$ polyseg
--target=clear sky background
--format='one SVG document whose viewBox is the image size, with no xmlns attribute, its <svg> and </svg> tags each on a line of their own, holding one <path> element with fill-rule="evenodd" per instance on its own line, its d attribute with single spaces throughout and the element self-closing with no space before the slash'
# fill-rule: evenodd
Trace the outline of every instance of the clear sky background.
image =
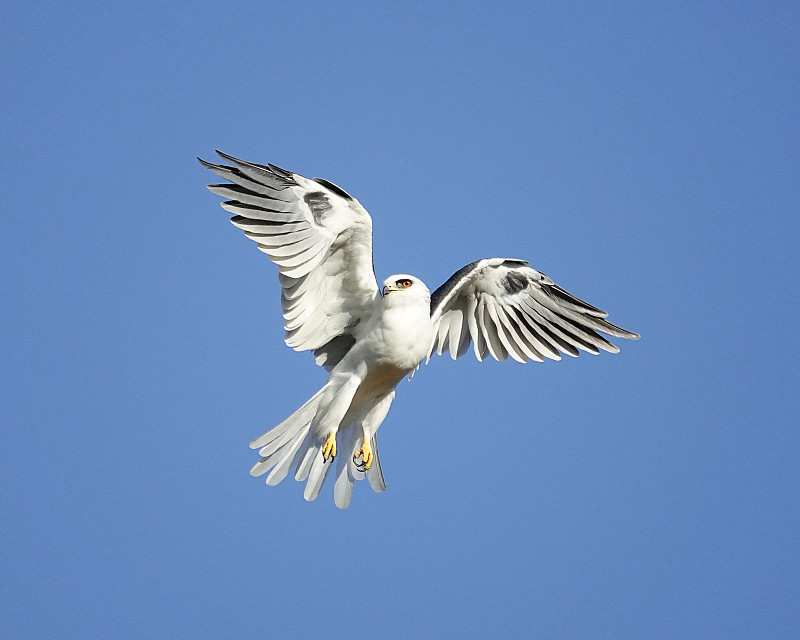
<svg viewBox="0 0 800 640">
<path fill-rule="evenodd" d="M 797 2 L 619 2 L 597 3 L 450 2 L 12 3 L 2 5 L 0 286 L 2 461 L 0 465 L 0 635 L 4 638 L 375 638 L 788 639 L 800 634 L 800 458 L 798 350 L 800 13 Z M 435 360 L 401 388 L 380 435 L 388 492 L 379 495 L 359 483 L 348 511 L 335 509 L 330 485 L 309 505 L 294 480 L 273 488 L 247 474 L 256 457 L 246 444 L 288 415 L 324 383 L 324 371 L 283 345 L 276 269 L 228 220 L 194 156 L 213 159 L 213 149 L 334 181 L 357 197 L 374 216 L 376 274 L 413 273 L 435 288 L 465 263 L 492 256 L 525 258 L 571 292 L 610 312 L 610 320 L 643 335 L 639 342 L 617 341 L 623 352 L 538 364 Z"/>
</svg>

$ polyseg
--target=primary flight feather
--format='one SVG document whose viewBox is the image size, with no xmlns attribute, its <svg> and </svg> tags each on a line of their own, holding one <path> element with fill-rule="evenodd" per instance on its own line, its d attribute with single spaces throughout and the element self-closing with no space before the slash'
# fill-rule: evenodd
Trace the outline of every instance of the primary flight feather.
<svg viewBox="0 0 800 640">
<path fill-rule="evenodd" d="M 472 347 L 478 361 L 490 356 L 498 360 L 559 360 L 562 354 L 577 356 L 581 350 L 596 354 L 602 349 L 614 353 L 620 350 L 600 334 L 631 339 L 640 337 L 608 322 L 606 313 L 570 294 L 521 259 L 483 258 L 462 268 L 432 293 L 419 278 L 405 274 L 392 275 L 379 288 L 372 266 L 372 219 L 359 202 L 339 187 L 321 178 L 310 179 L 275 166 L 251 163 L 217 152 L 229 165 L 200 162 L 229 183 L 208 185 L 210 191 L 227 199 L 220 205 L 235 216 L 231 219 L 278 266 L 286 344 L 298 351 L 312 350 L 317 363 L 331 372 L 324 386 L 291 416 L 250 444 L 262 457 L 249 472 L 256 477 L 267 473 L 266 484 L 279 484 L 293 468 L 296 480 L 306 482 L 304 499 L 314 501 L 336 460 L 334 499 L 339 508 L 348 508 L 355 480 L 366 478 L 376 492 L 386 488 L 381 468 L 376 434 L 389 409 L 399 382 L 435 353 L 461 357 Z"/>
</svg>

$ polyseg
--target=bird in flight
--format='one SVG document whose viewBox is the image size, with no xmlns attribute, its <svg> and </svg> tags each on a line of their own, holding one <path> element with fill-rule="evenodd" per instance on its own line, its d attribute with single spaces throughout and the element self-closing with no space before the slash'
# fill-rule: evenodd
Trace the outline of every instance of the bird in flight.
<svg viewBox="0 0 800 640">
<path fill-rule="evenodd" d="M 334 502 L 341 509 L 349 507 L 355 480 L 366 478 L 376 492 L 386 490 L 378 452 L 377 431 L 388 413 L 398 383 L 435 354 L 449 353 L 454 360 L 472 350 L 479 361 L 489 356 L 497 360 L 540 361 L 602 350 L 615 353 L 620 350 L 600 334 L 629 339 L 640 337 L 606 321 L 607 313 L 571 295 L 524 260 L 500 258 L 481 259 L 460 269 L 432 293 L 415 275 L 390 275 L 379 288 L 372 265 L 372 218 L 356 199 L 326 179 L 311 179 L 275 166 L 251 163 L 217 152 L 228 165 L 199 162 L 229 183 L 207 185 L 210 191 L 227 199 L 220 206 L 235 215 L 230 219 L 278 266 L 286 344 L 298 351 L 310 350 L 330 375 L 323 387 L 289 417 L 249 445 L 262 456 L 249 472 L 254 476 L 267 475 L 266 484 L 278 485 L 293 468 L 296 481 L 306 481 L 304 498 L 314 501 L 335 463 Z"/>
</svg>

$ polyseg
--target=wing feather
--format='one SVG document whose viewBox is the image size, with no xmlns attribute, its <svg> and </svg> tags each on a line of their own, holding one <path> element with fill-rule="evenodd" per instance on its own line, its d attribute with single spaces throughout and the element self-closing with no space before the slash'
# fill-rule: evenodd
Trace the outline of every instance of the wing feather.
<svg viewBox="0 0 800 640">
<path fill-rule="evenodd" d="M 557 342 L 554 343 L 538 326 L 531 318 L 527 316 L 518 308 L 513 306 L 508 308 L 509 312 L 515 316 L 511 322 L 516 321 L 516 326 L 520 332 L 520 336 L 528 346 L 542 356 L 555 360 L 560 360 L 559 347 Z"/>
<path fill-rule="evenodd" d="M 291 212 L 292 208 L 291 201 L 281 198 L 276 195 L 270 195 L 260 192 L 253 192 L 253 190 L 237 184 L 211 184 L 206 187 L 213 193 L 223 197 L 231 201 L 236 201 L 261 207 L 265 207 L 280 211 Z M 263 188 L 264 185 L 259 185 Z"/>
<path fill-rule="evenodd" d="M 525 300 L 525 304 L 532 312 L 533 317 L 538 317 L 551 327 L 558 330 L 578 348 L 594 354 L 599 354 L 598 348 L 603 348 L 611 352 L 615 352 L 616 347 L 589 328 L 582 327 L 567 317 L 558 314 L 545 307 L 536 306 Z"/>
<path fill-rule="evenodd" d="M 277 246 L 288 244 L 309 238 L 319 239 L 319 235 L 312 229 L 301 223 L 294 224 L 290 223 L 277 227 L 271 223 L 263 224 L 254 223 L 250 224 L 236 225 L 245 232 L 245 235 L 257 242 L 267 244 L 271 243 Z"/>
<path fill-rule="evenodd" d="M 514 321 L 509 317 L 509 313 L 513 313 L 513 307 L 505 307 L 501 306 L 497 309 L 497 313 L 504 330 L 517 351 L 521 354 L 517 361 L 525 362 L 529 359 L 540 362 L 544 362 L 544 357 L 537 347 L 541 348 L 541 346 L 535 342 L 530 342 L 525 339 L 524 328 L 522 324 Z"/>
<path fill-rule="evenodd" d="M 476 295 L 469 295 L 467 302 L 467 320 L 470 338 L 473 344 L 473 350 L 478 361 L 482 361 L 486 355 L 486 348 L 484 335 L 480 330 L 477 323 L 477 305 L 478 303 Z"/>
<path fill-rule="evenodd" d="M 248 231 L 259 234 L 280 236 L 283 235 L 308 230 L 306 222 L 285 223 L 273 221 L 249 219 L 238 215 L 231 218 L 231 223 L 244 231 Z"/>
<path fill-rule="evenodd" d="M 334 184 L 322 179 L 311 179 L 275 166 L 251 163 L 217 152 L 228 165 L 217 165 L 200 160 L 201 164 L 231 183 L 208 185 L 209 191 L 228 199 L 220 205 L 233 215 L 231 222 L 243 231 L 278 267 L 282 293 L 281 299 L 285 322 L 287 344 L 297 350 L 313 350 L 325 356 L 318 358 L 327 368 L 334 367 L 352 345 L 352 329 L 371 313 L 379 291 L 372 266 L 372 220 L 360 203 Z M 348 338 L 336 342 L 336 348 L 327 348 L 342 335 Z"/>
<path fill-rule="evenodd" d="M 268 201 L 279 199 L 276 194 L 278 189 L 271 187 L 249 178 L 236 168 L 223 165 L 218 165 L 206 162 L 198 158 L 202 165 L 212 171 L 217 175 L 225 179 L 229 180 L 237 186 L 245 189 L 251 193 L 264 195 Z M 217 185 L 208 185 L 211 187 L 217 187 Z"/>
<path fill-rule="evenodd" d="M 259 206 L 233 201 L 225 201 L 220 204 L 222 208 L 231 213 L 252 219 L 273 221 L 282 223 L 295 221 L 300 222 L 304 219 L 303 214 L 291 210 L 287 211 L 271 206 Z"/>
<path fill-rule="evenodd" d="M 481 307 L 479 310 L 479 319 L 483 321 L 482 327 L 486 335 L 486 341 L 490 353 L 496 360 L 503 361 L 508 358 L 508 354 L 501 340 L 496 326 L 492 318 L 490 308 L 492 304 L 491 300 L 484 296 L 481 299 Z"/>
<path fill-rule="evenodd" d="M 527 358 L 524 353 L 520 353 L 515 341 L 500 318 L 500 314 L 504 315 L 502 311 L 498 311 L 493 301 L 488 301 L 487 306 L 488 312 L 495 327 L 500 341 L 507 354 L 517 361 L 523 363 L 527 362 Z"/>
<path fill-rule="evenodd" d="M 505 360 L 510 356 L 521 363 L 530 360 L 542 361 L 546 358 L 560 361 L 562 353 L 575 357 L 582 351 L 597 354 L 601 350 L 616 353 L 620 349 L 600 334 L 629 339 L 638 339 L 638 335 L 612 324 L 606 320 L 608 314 L 571 294 L 551 281 L 548 276 L 528 266 L 525 260 L 492 258 L 477 261 L 459 270 L 431 295 L 431 317 L 434 327 L 434 337 L 429 351 L 428 360 L 435 353 L 449 352 L 453 359 L 463 356 L 472 341 L 476 359 L 483 360 L 487 354 L 498 360 Z"/>
<path fill-rule="evenodd" d="M 265 235 L 254 234 L 250 232 L 245 232 L 246 236 L 254 240 L 260 245 L 269 248 L 269 252 L 271 256 L 286 257 L 311 253 L 314 255 L 319 251 L 324 248 L 324 243 L 317 235 L 312 232 L 304 238 L 303 233 L 295 234 L 287 234 L 283 236 Z M 309 233 L 308 229 L 305 233 Z"/>
<path fill-rule="evenodd" d="M 447 346 L 452 358 L 456 359 L 456 354 L 460 351 L 464 336 L 464 330 L 465 326 L 464 321 L 464 314 L 462 308 L 458 308 L 453 311 L 454 315 L 449 327 L 449 338 Z"/>
</svg>

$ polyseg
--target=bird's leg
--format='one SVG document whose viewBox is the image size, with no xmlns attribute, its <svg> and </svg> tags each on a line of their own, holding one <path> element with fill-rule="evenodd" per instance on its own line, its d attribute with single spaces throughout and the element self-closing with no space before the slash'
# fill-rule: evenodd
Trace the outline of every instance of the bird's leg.
<svg viewBox="0 0 800 640">
<path fill-rule="evenodd" d="M 325 436 L 325 441 L 321 449 L 323 462 L 336 457 L 336 434 L 342 421 L 361 382 L 361 378 L 355 374 L 344 373 L 346 374 L 332 374 L 327 383 L 325 391 L 320 402 L 323 406 L 314 417 L 311 424 L 312 433 L 321 440 Z"/>
<path fill-rule="evenodd" d="M 360 449 L 356 451 L 353 457 L 354 462 L 359 471 L 365 472 L 372 466 L 373 456 L 372 448 L 370 444 L 370 438 L 366 431 L 362 429 L 362 445 Z M 359 458 L 361 458 L 361 463 L 357 462 Z"/>
<path fill-rule="evenodd" d="M 323 459 L 326 463 L 330 457 L 332 462 L 335 457 L 337 452 L 336 441 L 336 431 L 331 431 L 325 443 L 322 448 L 322 453 Z"/>
<path fill-rule="evenodd" d="M 353 460 L 358 470 L 364 472 L 370 469 L 374 461 L 375 452 L 374 454 L 371 444 L 371 440 L 385 418 L 392 403 L 395 393 L 394 389 L 375 399 L 360 422 L 362 433 L 362 447 L 353 455 Z"/>
</svg>

